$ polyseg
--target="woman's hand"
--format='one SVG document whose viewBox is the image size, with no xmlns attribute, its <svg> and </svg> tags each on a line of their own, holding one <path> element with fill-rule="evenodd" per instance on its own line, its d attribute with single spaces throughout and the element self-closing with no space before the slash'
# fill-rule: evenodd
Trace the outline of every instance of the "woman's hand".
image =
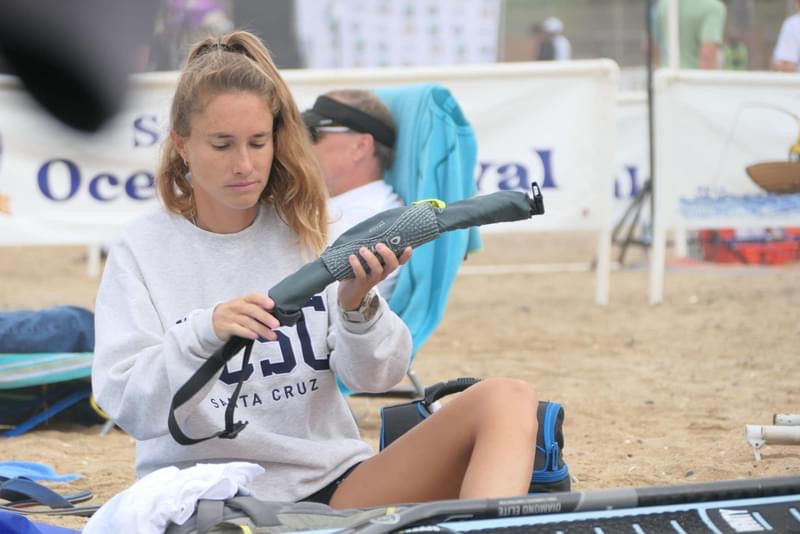
<svg viewBox="0 0 800 534">
<path fill-rule="evenodd" d="M 274 302 L 266 293 L 254 293 L 217 305 L 213 312 L 213 325 L 215 332 L 219 338 L 226 341 L 233 335 L 252 340 L 261 338 L 273 341 L 277 339 L 277 335 L 273 330 L 281 326 L 278 320 L 268 312 L 274 308 Z"/>
<path fill-rule="evenodd" d="M 340 308 L 345 311 L 351 311 L 357 309 L 370 289 L 382 281 L 400 266 L 408 261 L 412 253 L 411 247 L 407 247 L 398 259 L 389 247 L 382 243 L 378 243 L 375 248 L 377 253 L 383 260 L 383 266 L 375 254 L 366 247 L 361 247 L 358 254 L 364 259 L 369 267 L 369 275 L 365 270 L 356 256 L 351 254 L 348 260 L 355 274 L 355 278 L 340 280 L 338 294 Z"/>
</svg>

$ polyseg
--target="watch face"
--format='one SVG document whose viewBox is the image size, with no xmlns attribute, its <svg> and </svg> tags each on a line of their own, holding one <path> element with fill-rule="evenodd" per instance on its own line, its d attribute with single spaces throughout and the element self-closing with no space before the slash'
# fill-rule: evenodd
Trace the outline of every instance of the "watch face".
<svg viewBox="0 0 800 534">
<path fill-rule="evenodd" d="M 379 305 L 379 299 L 377 293 L 373 292 L 367 300 L 364 312 L 365 320 L 373 318 L 378 309 Z"/>
<path fill-rule="evenodd" d="M 366 322 L 372 319 L 375 315 L 379 307 L 379 299 L 377 293 L 372 290 L 365 298 L 360 307 L 356 310 L 342 312 L 343 316 L 347 321 L 354 322 Z"/>
</svg>

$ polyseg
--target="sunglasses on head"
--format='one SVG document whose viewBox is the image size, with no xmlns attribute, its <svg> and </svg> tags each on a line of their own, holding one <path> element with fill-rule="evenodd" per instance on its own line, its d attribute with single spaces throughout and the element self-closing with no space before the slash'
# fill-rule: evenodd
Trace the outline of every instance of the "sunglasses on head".
<svg viewBox="0 0 800 534">
<path fill-rule="evenodd" d="M 312 143 L 315 144 L 320 140 L 322 133 L 341 133 L 354 131 L 352 129 L 346 126 L 332 126 L 309 126 L 308 129 L 311 139 Z"/>
<path fill-rule="evenodd" d="M 316 100 L 312 108 L 303 113 L 304 121 L 310 133 L 312 142 L 317 143 L 322 132 L 357 132 L 370 134 L 377 141 L 388 147 L 394 147 L 396 137 L 394 129 L 381 121 L 362 111 L 325 95 L 321 95 Z"/>
</svg>

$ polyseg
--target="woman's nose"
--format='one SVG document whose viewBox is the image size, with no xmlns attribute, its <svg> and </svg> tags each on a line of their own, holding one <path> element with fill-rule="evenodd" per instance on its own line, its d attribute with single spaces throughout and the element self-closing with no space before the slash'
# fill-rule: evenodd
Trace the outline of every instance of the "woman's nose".
<svg viewBox="0 0 800 534">
<path fill-rule="evenodd" d="M 236 152 L 235 157 L 233 170 L 235 174 L 242 175 L 247 175 L 251 173 L 253 169 L 252 161 L 247 149 L 243 149 Z"/>
</svg>

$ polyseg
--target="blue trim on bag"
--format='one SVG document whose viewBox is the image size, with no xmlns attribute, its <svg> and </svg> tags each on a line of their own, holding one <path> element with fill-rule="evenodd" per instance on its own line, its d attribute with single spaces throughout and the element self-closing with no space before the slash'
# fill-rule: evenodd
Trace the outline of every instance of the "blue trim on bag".
<svg viewBox="0 0 800 534">
<path fill-rule="evenodd" d="M 535 483 L 546 483 L 559 481 L 565 479 L 569 473 L 567 464 L 563 466 L 563 467 L 555 471 L 543 471 L 545 470 L 534 471 L 533 476 L 531 480 Z"/>
<path fill-rule="evenodd" d="M 384 427 L 385 429 L 384 408 L 386 407 L 381 407 L 380 412 L 380 418 L 381 422 L 380 427 L 379 446 L 379 450 L 383 450 L 385 447 L 385 434 Z M 431 413 L 424 407 L 422 402 L 416 401 L 416 407 L 417 411 L 423 420 L 427 418 Z"/>
<path fill-rule="evenodd" d="M 559 468 L 560 458 L 560 448 L 555 438 L 554 430 L 556 426 L 558 415 L 561 410 L 561 405 L 556 402 L 549 401 L 545 411 L 543 434 L 545 449 L 537 445 L 537 449 L 545 454 L 545 461 L 544 468 L 534 471 L 530 480 L 534 483 L 548 483 L 562 480 L 569 476 L 568 466 L 565 464 Z"/>
<path fill-rule="evenodd" d="M 427 417 L 432 414 L 426 409 L 424 407 L 422 402 L 417 402 L 416 406 L 418 412 L 424 421 Z"/>
<path fill-rule="evenodd" d="M 380 427 L 379 446 L 379 450 L 384 450 L 384 442 L 385 434 L 384 427 L 385 429 L 384 408 L 386 407 L 381 407 L 380 412 Z"/>
<path fill-rule="evenodd" d="M 554 430 L 558 412 L 561 406 L 556 403 L 549 401 L 545 414 L 544 442 L 547 449 L 547 460 L 545 465 L 547 469 L 558 469 L 558 464 L 559 448 L 555 439 Z"/>
</svg>

